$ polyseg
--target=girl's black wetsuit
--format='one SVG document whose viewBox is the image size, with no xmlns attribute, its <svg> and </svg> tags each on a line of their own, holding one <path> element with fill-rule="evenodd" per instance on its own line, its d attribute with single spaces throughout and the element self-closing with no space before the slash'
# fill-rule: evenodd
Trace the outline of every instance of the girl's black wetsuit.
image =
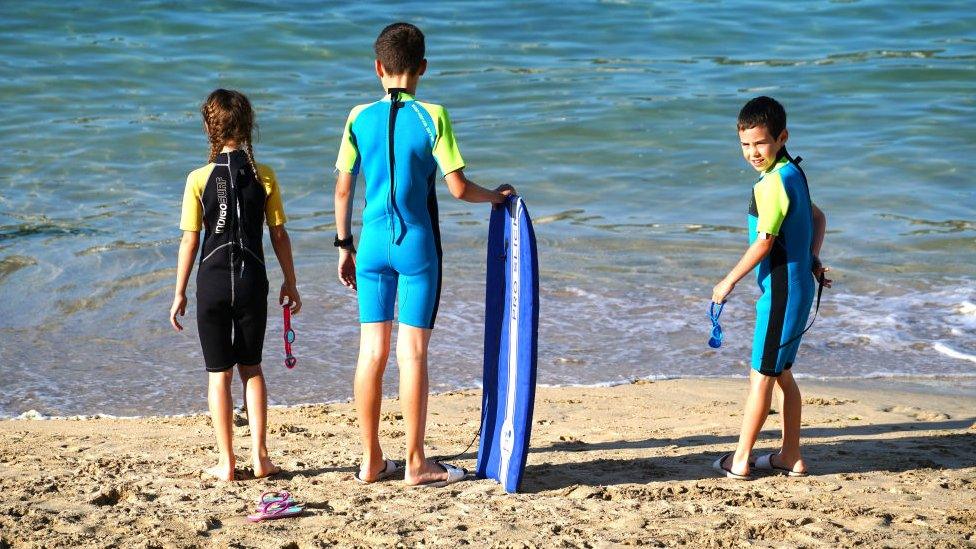
<svg viewBox="0 0 976 549">
<path fill-rule="evenodd" d="M 219 154 L 213 163 L 191 172 L 187 178 L 180 228 L 185 231 L 199 231 L 204 228 L 197 279 L 197 322 L 206 368 L 210 372 L 223 371 L 236 365 L 256 365 L 261 363 L 267 315 L 268 282 L 264 263 L 263 244 L 263 226 L 265 222 L 271 227 L 283 224 L 285 220 L 280 193 L 273 171 L 264 165 L 258 165 L 259 182 L 243 150 Z"/>
</svg>

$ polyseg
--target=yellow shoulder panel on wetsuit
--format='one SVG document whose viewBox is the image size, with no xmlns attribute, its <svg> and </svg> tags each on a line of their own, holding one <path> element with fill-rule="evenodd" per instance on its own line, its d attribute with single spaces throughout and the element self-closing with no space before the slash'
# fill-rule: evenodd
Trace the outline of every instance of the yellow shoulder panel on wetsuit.
<svg viewBox="0 0 976 549">
<path fill-rule="evenodd" d="M 781 176 L 778 169 L 765 174 L 754 187 L 754 196 L 758 213 L 757 232 L 778 235 L 782 224 L 787 214 L 790 202 Z"/>
<path fill-rule="evenodd" d="M 264 187 L 267 197 L 265 205 L 265 213 L 267 225 L 271 227 L 282 225 L 287 221 L 284 210 L 280 189 L 274 171 L 269 167 L 263 164 L 257 163 L 257 167 L 261 182 Z"/>
<path fill-rule="evenodd" d="M 417 101 L 428 113 L 434 122 L 436 130 L 436 136 L 433 148 L 433 155 L 443 175 L 447 174 L 465 167 L 464 161 L 460 153 L 450 119 L 446 109 L 440 105 Z"/>
<path fill-rule="evenodd" d="M 215 165 L 210 163 L 205 166 L 190 172 L 187 178 L 184 192 L 180 225 L 181 230 L 198 232 L 202 229 L 203 219 L 203 213 L 202 195 L 210 175 Z"/>
<path fill-rule="evenodd" d="M 360 156 L 352 126 L 359 114 L 371 104 L 364 104 L 356 106 L 351 110 L 344 127 L 343 133 L 337 158 L 335 168 L 339 171 L 352 174 L 358 174 L 360 167 Z"/>
</svg>

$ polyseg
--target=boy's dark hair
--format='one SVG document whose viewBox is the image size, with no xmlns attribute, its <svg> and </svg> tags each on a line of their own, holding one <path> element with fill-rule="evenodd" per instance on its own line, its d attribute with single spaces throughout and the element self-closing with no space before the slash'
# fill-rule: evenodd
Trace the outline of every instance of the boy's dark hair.
<svg viewBox="0 0 976 549">
<path fill-rule="evenodd" d="M 784 107 L 776 100 L 767 96 L 759 96 L 747 102 L 739 112 L 737 122 L 737 129 L 740 131 L 764 125 L 774 139 L 778 138 L 786 126 L 787 117 Z"/>
<path fill-rule="evenodd" d="M 411 24 L 403 22 L 398 22 L 387 26 L 381 31 L 374 44 L 374 48 L 377 58 L 388 73 L 398 75 L 407 73 L 416 75 L 425 56 L 425 44 L 424 35 L 419 28 Z"/>
</svg>

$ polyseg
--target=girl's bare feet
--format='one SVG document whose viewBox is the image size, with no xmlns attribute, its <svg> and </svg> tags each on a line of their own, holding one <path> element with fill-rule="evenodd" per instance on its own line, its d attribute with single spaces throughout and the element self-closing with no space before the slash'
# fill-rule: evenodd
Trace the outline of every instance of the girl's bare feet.
<svg viewBox="0 0 976 549">
<path fill-rule="evenodd" d="M 254 471 L 254 478 L 264 478 L 281 472 L 281 468 L 273 464 L 268 456 L 263 456 L 252 460 Z"/>
<path fill-rule="evenodd" d="M 227 463 L 218 463 L 217 465 L 203 470 L 202 473 L 205 476 L 214 478 L 221 481 L 231 482 L 235 480 L 235 468 L 233 464 Z"/>
</svg>

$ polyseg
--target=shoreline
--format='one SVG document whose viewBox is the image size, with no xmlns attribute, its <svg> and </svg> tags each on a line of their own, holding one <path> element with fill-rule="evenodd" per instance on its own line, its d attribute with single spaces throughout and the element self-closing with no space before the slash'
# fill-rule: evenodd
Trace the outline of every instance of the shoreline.
<svg viewBox="0 0 976 549">
<path fill-rule="evenodd" d="M 898 390 L 915 393 L 942 396 L 959 396 L 976 398 L 976 373 L 964 374 L 950 375 L 939 374 L 921 375 L 912 374 L 896 375 L 869 375 L 865 377 L 823 377 L 806 374 L 794 374 L 800 385 L 814 383 L 835 387 L 863 388 L 869 390 L 886 389 L 885 383 L 898 384 Z M 172 419 L 209 415 L 207 410 L 170 414 L 120 415 L 101 413 L 62 415 L 48 415 L 31 408 L 17 415 L 0 415 L 0 421 L 48 421 L 53 420 L 76 421 L 87 421 L 99 419 L 122 420 L 135 420 L 151 418 Z M 654 375 L 632 379 L 588 384 L 536 384 L 539 389 L 587 389 L 610 388 L 638 383 L 649 383 L 671 381 L 723 381 L 748 379 L 748 375 L 684 376 L 665 376 Z M 288 404 L 269 404 L 269 409 L 285 410 L 310 406 L 324 406 L 352 403 L 352 397 L 344 399 Z M 448 390 L 430 393 L 431 397 L 474 391 L 482 391 L 482 386 L 474 386 L 453 388 Z M 952 388 L 947 386 L 953 381 L 965 381 L 972 387 Z M 395 397 L 386 396 L 383 400 L 395 400 Z"/>
<path fill-rule="evenodd" d="M 406 489 L 398 480 L 363 486 L 351 480 L 360 452 L 354 411 L 350 403 L 316 404 L 272 409 L 269 414 L 269 451 L 285 472 L 275 478 L 218 484 L 197 474 L 214 459 L 212 433 L 206 415 L 125 419 L 0 420 L 0 533 L 0 546 L 74 546 L 91 543 L 139 547 L 219 545 L 270 546 L 484 545 L 527 542 L 539 546 L 613 545 L 635 543 L 674 545 L 854 545 L 976 546 L 976 415 L 971 400 L 892 389 L 870 389 L 804 380 L 803 445 L 813 476 L 801 479 L 757 475 L 753 482 L 739 482 L 717 477 L 710 467 L 712 459 L 735 446 L 746 385 L 742 379 L 705 380 L 638 381 L 613 387 L 538 388 L 530 453 L 521 494 L 508 495 L 491 480 L 469 480 L 444 489 Z M 479 426 L 480 390 L 438 394 L 429 400 L 428 445 L 431 457 L 461 452 Z M 251 525 L 244 518 L 264 490 L 288 490 L 308 505 L 304 516 Z M 403 429 L 396 400 L 384 400 L 380 434 L 389 457 L 401 460 Z M 776 448 L 780 418 L 774 413 L 760 436 L 756 453 Z M 249 446 L 246 423 L 235 427 L 235 449 L 243 470 Z M 475 448 L 456 458 L 455 463 L 473 469 Z"/>
</svg>

